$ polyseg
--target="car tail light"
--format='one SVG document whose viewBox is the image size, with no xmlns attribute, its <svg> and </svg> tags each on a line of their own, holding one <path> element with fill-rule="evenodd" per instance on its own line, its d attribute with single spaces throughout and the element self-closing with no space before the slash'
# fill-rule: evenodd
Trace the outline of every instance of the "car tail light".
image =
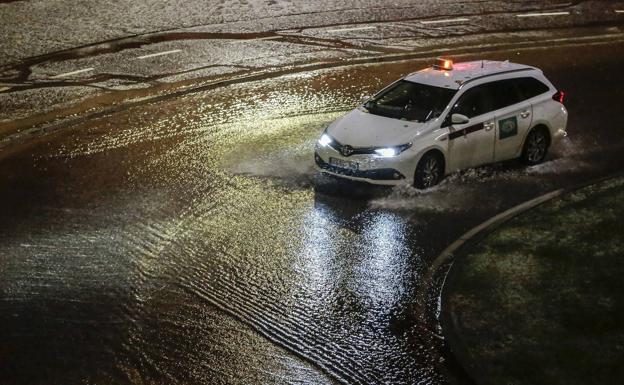
<svg viewBox="0 0 624 385">
<path fill-rule="evenodd" d="M 563 104 L 565 96 L 565 92 L 561 91 L 557 91 L 553 96 L 553 100 L 558 101 L 558 102 Z"/>
</svg>

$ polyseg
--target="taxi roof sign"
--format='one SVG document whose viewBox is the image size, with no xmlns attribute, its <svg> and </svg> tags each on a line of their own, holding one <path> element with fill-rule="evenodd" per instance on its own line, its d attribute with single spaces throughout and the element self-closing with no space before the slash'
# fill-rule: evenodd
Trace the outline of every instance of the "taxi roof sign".
<svg viewBox="0 0 624 385">
<path fill-rule="evenodd" d="M 441 70 L 446 70 L 448 71 L 453 70 L 453 61 L 449 59 L 440 58 L 436 58 L 436 60 L 433 66 L 434 69 Z"/>
</svg>

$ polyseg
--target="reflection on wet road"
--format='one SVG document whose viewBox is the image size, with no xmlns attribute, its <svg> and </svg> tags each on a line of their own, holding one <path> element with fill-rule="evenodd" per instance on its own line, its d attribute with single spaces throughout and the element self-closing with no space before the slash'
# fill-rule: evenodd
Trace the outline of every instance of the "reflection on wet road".
<svg viewBox="0 0 624 385">
<path fill-rule="evenodd" d="M 455 174 L 431 191 L 419 192 L 407 187 L 385 189 L 342 182 L 315 175 L 311 156 L 315 139 L 326 124 L 353 106 L 360 97 L 425 63 L 413 61 L 319 71 L 231 86 L 137 107 L 69 127 L 31 145 L 0 164 L 2 210 L 6 218 L 0 226 L 0 329 L 5 331 L 0 349 L 1 373 L 8 383 L 195 383 L 444 383 L 449 373 L 437 329 L 425 320 L 423 303 L 436 302 L 417 290 L 430 260 L 453 239 L 492 214 L 558 186 L 573 184 L 617 170 L 624 121 L 615 112 L 622 90 L 597 86 L 597 81 L 622 84 L 621 57 L 613 58 L 612 52 L 623 52 L 621 43 L 586 47 L 586 55 L 569 56 L 577 47 L 525 50 L 515 59 L 540 66 L 557 85 L 569 92 L 570 138 L 546 164 L 528 169 L 512 163 Z M 514 53 L 500 52 L 487 57 L 503 59 Z M 602 105 L 585 104 L 600 98 Z"/>
</svg>

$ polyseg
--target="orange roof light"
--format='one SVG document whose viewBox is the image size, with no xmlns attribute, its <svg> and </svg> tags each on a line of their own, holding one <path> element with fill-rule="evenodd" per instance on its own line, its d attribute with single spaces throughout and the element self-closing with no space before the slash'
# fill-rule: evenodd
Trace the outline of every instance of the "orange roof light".
<svg viewBox="0 0 624 385">
<path fill-rule="evenodd" d="M 435 63 L 433 67 L 435 69 L 441 70 L 445 70 L 449 71 L 453 69 L 453 61 L 448 59 L 441 58 L 437 58 Z"/>
</svg>

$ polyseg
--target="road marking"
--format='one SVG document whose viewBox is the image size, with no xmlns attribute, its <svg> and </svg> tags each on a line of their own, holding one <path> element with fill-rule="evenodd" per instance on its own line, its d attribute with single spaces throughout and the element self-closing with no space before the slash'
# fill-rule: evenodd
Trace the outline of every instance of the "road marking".
<svg viewBox="0 0 624 385">
<path fill-rule="evenodd" d="M 138 56 L 137 59 L 143 59 L 155 57 L 172 54 L 175 53 L 183 51 L 179 49 L 175 49 L 177 50 L 173 50 L 156 53 L 146 55 Z"/>
<path fill-rule="evenodd" d="M 12 88 L 10 87 L 0 87 L 0 92 L 5 92 L 3 91 L 9 90 Z"/>
<path fill-rule="evenodd" d="M 53 79 L 59 78 L 66 77 L 82 73 L 89 72 L 94 70 L 94 68 L 87 68 L 83 69 L 70 72 L 60 74 L 50 77 Z"/>
<path fill-rule="evenodd" d="M 570 15 L 570 12 L 566 11 L 561 11 L 563 12 L 554 12 L 538 13 L 518 14 L 515 16 L 524 18 L 527 17 L 540 17 L 553 16 L 557 16 Z"/>
<path fill-rule="evenodd" d="M 624 10 L 614 10 L 615 13 L 624 13 Z"/>
<path fill-rule="evenodd" d="M 378 28 L 374 26 L 369 26 L 367 27 L 356 27 L 352 28 L 336 29 L 327 30 L 324 32 L 332 33 L 350 31 L 352 31 L 369 30 Z"/>
<path fill-rule="evenodd" d="M 251 40 L 272 40 L 282 38 L 282 36 L 268 36 L 270 37 L 265 37 L 250 39 Z"/>
<path fill-rule="evenodd" d="M 274 40 L 286 37 L 282 35 L 277 35 L 275 36 L 261 37 L 244 39 L 242 40 L 232 40 L 229 42 L 233 43 L 237 43 L 240 41 L 246 42 L 244 41 L 251 42 L 255 41 Z"/>
<path fill-rule="evenodd" d="M 421 24 L 437 24 L 446 23 L 461 22 L 470 21 L 470 19 L 466 18 L 458 18 L 454 19 L 448 19 L 436 20 L 432 20 L 420 21 Z"/>
</svg>

